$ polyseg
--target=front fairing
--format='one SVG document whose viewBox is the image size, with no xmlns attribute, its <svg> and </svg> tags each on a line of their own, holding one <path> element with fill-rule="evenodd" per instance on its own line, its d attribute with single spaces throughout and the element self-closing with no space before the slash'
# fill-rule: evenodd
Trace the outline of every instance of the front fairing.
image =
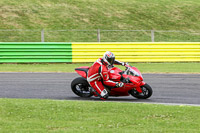
<svg viewBox="0 0 200 133">
<path fill-rule="evenodd" d="M 124 72 L 120 69 L 116 67 L 114 67 L 108 70 L 109 78 L 111 80 L 119 82 L 121 81 L 122 77 L 126 79 L 130 79 L 128 80 L 133 83 L 137 83 L 143 81 L 143 79 L 142 75 L 139 70 L 135 67 L 130 67 L 128 71 L 131 71 L 132 73 L 125 73 L 126 71 Z M 132 74 L 134 73 L 135 71 L 135 74 Z"/>
<path fill-rule="evenodd" d="M 143 77 L 140 71 L 135 67 L 129 67 L 131 66 L 127 67 L 127 68 L 124 73 L 123 76 L 123 77 L 128 78 L 132 81 L 136 80 L 137 81 L 143 81 Z"/>
<path fill-rule="evenodd" d="M 129 82 L 125 82 L 123 87 L 119 88 L 113 88 L 110 93 L 110 95 L 115 96 L 119 95 L 121 96 L 125 96 L 129 95 L 129 91 L 133 89 L 137 90 L 140 93 L 142 93 L 142 91 L 140 87 L 141 86 L 145 84 L 145 82 L 143 80 L 142 74 L 140 72 L 136 67 L 130 67 L 129 70 L 133 69 L 133 70 L 137 72 L 139 74 L 127 73 L 126 74 L 126 70 L 124 71 L 123 71 L 120 69 L 116 67 L 114 67 L 109 70 L 109 78 L 114 81 L 120 82 L 122 79 L 126 79 L 128 80 L 125 80 Z M 133 76 L 134 75 L 136 76 Z"/>
<path fill-rule="evenodd" d="M 142 93 L 142 91 L 140 87 L 141 86 L 145 84 L 145 82 L 143 80 L 142 74 L 140 72 L 136 67 L 129 67 L 129 69 L 127 69 L 129 70 L 124 72 L 126 73 L 122 75 L 124 78 L 129 79 L 130 84 L 131 83 L 133 83 L 133 88 L 135 89 L 140 93 Z M 131 72 L 127 72 L 130 71 L 132 72 L 130 73 Z"/>
<path fill-rule="evenodd" d="M 133 69 L 137 72 L 138 72 L 142 79 L 143 81 L 143 77 L 141 73 L 136 67 L 132 67 L 132 69 Z"/>
</svg>

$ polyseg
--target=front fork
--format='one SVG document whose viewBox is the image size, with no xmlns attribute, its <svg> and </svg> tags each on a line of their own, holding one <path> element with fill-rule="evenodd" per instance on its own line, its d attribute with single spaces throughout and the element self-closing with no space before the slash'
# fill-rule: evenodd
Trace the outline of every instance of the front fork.
<svg viewBox="0 0 200 133">
<path fill-rule="evenodd" d="M 141 86 L 145 85 L 146 84 L 143 80 L 142 82 L 138 83 L 137 87 L 135 87 L 135 90 L 139 92 L 140 93 L 142 93 L 143 92 L 141 88 Z"/>
</svg>

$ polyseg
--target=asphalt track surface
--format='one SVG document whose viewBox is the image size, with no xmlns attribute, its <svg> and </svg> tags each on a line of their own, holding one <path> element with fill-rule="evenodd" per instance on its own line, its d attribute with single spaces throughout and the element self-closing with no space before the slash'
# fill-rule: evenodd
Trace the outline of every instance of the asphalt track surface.
<svg viewBox="0 0 200 133">
<path fill-rule="evenodd" d="M 22 98 L 45 99 L 69 100 L 83 100 L 96 101 L 100 101 L 100 99 L 96 97 L 86 98 L 82 98 L 75 95 L 71 90 L 71 81 L 79 75 L 75 73 L 0 73 L 0 98 Z M 146 82 L 153 88 L 153 95 L 148 99 L 137 99 L 131 96 L 123 97 L 110 97 L 107 101 L 128 102 L 138 103 L 136 102 L 152 103 L 187 104 L 200 106 L 200 74 L 143 74 L 144 80 Z"/>
</svg>

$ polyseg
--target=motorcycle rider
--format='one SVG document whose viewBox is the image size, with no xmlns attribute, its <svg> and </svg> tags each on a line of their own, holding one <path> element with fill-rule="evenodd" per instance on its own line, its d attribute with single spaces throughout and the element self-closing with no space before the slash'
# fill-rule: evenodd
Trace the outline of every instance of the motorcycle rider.
<svg viewBox="0 0 200 133">
<path fill-rule="evenodd" d="M 113 66 L 113 64 L 120 65 L 126 66 L 125 65 L 127 64 L 124 62 L 122 62 L 115 60 L 115 56 L 112 52 L 108 51 L 104 53 L 103 57 L 98 59 L 97 61 L 93 63 L 93 65 L 89 68 L 87 76 L 87 80 L 91 87 L 95 89 L 96 94 L 100 96 L 100 98 L 105 100 L 106 99 L 108 98 L 109 94 L 108 95 L 108 91 L 104 86 L 104 85 L 114 87 L 123 87 L 124 84 L 121 82 L 116 82 L 109 80 L 108 70 L 110 66 Z"/>
</svg>

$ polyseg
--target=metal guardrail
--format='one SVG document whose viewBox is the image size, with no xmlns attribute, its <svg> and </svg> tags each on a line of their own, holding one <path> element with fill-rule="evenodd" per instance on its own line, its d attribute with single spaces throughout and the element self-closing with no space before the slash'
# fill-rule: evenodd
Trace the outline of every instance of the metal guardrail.
<svg viewBox="0 0 200 133">
<path fill-rule="evenodd" d="M 22 63 L 41 62 L 72 62 L 72 52 L 71 43 L 58 43 L 50 42 L 46 43 L 42 42 L 27 42 L 29 43 L 23 42 L 16 43 L 14 42 L 0 42 L 0 63 Z"/>
<path fill-rule="evenodd" d="M 115 54 L 116 58 L 116 59 L 127 62 L 200 62 L 200 42 L 167 42 L 141 42 L 133 43 L 135 42 L 126 43 L 128 42 L 122 43 L 124 42 L 118 43 L 120 42 L 114 43 L 107 42 L 103 43 L 99 43 L 95 42 L 97 43 L 72 43 L 72 62 L 93 62 L 97 59 L 102 56 L 105 51 L 111 51 Z"/>
<path fill-rule="evenodd" d="M 42 62 L 70 62 L 68 63 L 75 62 L 73 63 L 82 62 L 93 62 L 104 55 L 105 51 L 111 51 L 115 54 L 117 59 L 122 61 L 129 62 L 200 62 L 200 42 L 190 43 L 192 42 L 181 42 L 177 43 L 173 42 L 168 43 L 166 42 L 147 42 L 136 43 L 132 42 L 128 43 L 128 42 L 122 43 L 124 42 L 118 43 L 120 42 L 113 43 L 109 42 L 105 43 L 100 42 L 92 43 L 69 43 L 61 42 L 63 43 L 51 42 L 46 43 L 44 42 L 18 42 L 20 43 L 14 42 L 0 42 L 0 63 L 19 63 Z"/>
<path fill-rule="evenodd" d="M 0 42 L 200 42 L 200 31 L 188 31 L 166 30 L 104 30 L 100 29 L 94 30 L 78 30 L 74 29 L 64 30 L 52 30 L 44 29 L 40 30 L 24 29 L 0 29 Z"/>
</svg>

